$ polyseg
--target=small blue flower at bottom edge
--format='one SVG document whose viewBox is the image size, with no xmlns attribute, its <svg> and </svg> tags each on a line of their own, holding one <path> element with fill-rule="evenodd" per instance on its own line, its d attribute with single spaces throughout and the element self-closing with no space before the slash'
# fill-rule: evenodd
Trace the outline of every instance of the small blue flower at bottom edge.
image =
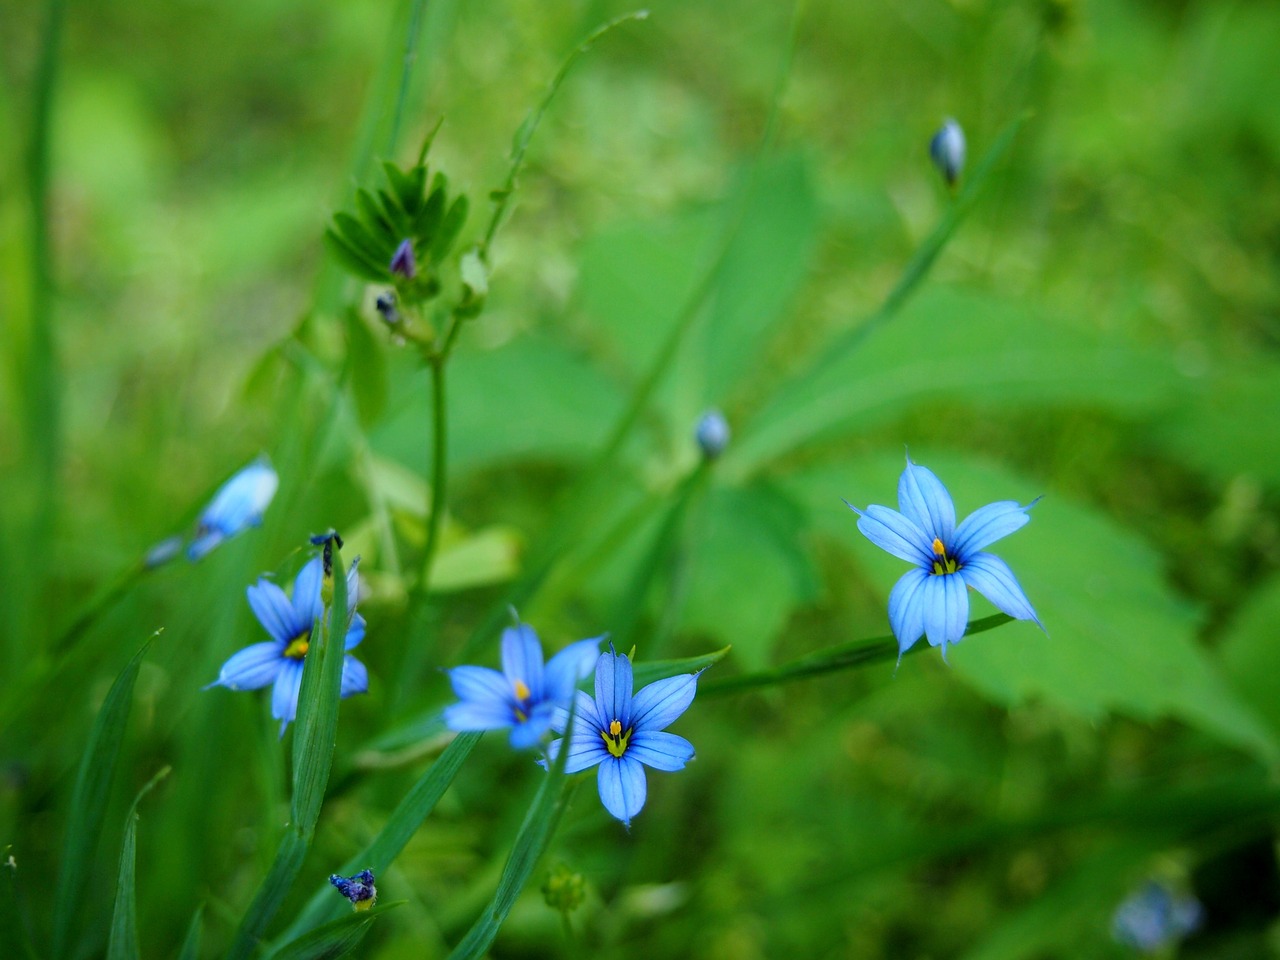
<svg viewBox="0 0 1280 960">
<path fill-rule="evenodd" d="M 232 537 L 249 527 L 259 525 L 278 488 L 278 475 L 266 458 L 261 457 L 235 474 L 218 490 L 197 521 L 196 537 L 187 550 L 187 558 L 193 562 L 200 560 L 224 540 Z"/>
<path fill-rule="evenodd" d="M 273 685 L 272 716 L 281 721 L 280 736 L 296 717 L 304 660 L 310 645 L 311 632 L 316 619 L 325 613 L 321 593 L 323 574 L 321 558 L 317 556 L 307 562 L 295 577 L 291 600 L 278 585 L 264 578 L 247 588 L 248 601 L 256 617 L 272 639 L 246 647 L 229 658 L 221 668 L 218 679 L 205 687 L 224 686 L 233 690 L 251 690 Z M 368 669 L 349 653 L 344 660 L 341 683 L 342 699 L 368 690 Z M 351 615 L 344 648 L 350 651 L 364 639 L 366 625 L 359 613 Z M 348 596 L 354 598 L 358 595 L 354 564 L 347 576 Z"/>
<path fill-rule="evenodd" d="M 368 868 L 352 877 L 346 878 L 336 874 L 330 875 L 329 881 L 339 892 L 351 902 L 355 910 L 360 911 L 369 909 L 375 904 L 377 896 L 374 872 Z"/>
<path fill-rule="evenodd" d="M 578 682 L 588 677 L 598 654 L 602 637 L 581 640 L 567 646 L 545 663 L 542 646 L 534 630 L 525 623 L 503 630 L 501 641 L 502 671 L 476 666 L 462 666 L 445 671 L 460 702 L 445 708 L 445 724 L 457 732 L 510 729 L 510 745 L 517 750 L 535 746 L 552 728 L 552 719 L 556 709 L 568 705 Z"/>
<path fill-rule="evenodd" d="M 1195 932 L 1203 922 L 1204 910 L 1200 901 L 1193 896 L 1178 894 L 1162 883 L 1150 880 L 1138 891 L 1121 903 L 1114 913 L 1112 921 L 1112 935 L 1117 942 L 1145 952 L 1155 952 Z"/>
<path fill-rule="evenodd" d="M 633 670 L 629 657 L 615 653 L 612 647 L 600 655 L 595 668 L 595 699 L 576 691 L 576 713 L 565 765 L 567 775 L 598 765 L 598 791 L 605 809 L 629 828 L 631 819 L 642 810 L 647 796 L 646 765 L 660 771 L 680 771 L 696 754 L 690 741 L 664 730 L 687 710 L 696 695 L 698 674 L 686 674 L 652 682 L 633 695 Z M 556 731 L 563 734 L 568 723 L 568 710 L 558 710 L 553 724 Z M 563 738 L 550 743 L 547 762 L 554 762 L 564 742 Z"/>
<path fill-rule="evenodd" d="M 864 511 L 844 501 L 858 516 L 857 528 L 878 547 L 917 566 L 899 578 L 889 597 L 888 614 L 899 648 L 899 658 L 924 634 L 931 646 L 942 646 L 944 659 L 947 645 L 958 642 L 967 630 L 969 609 L 968 586 L 976 589 L 1004 613 L 1017 619 L 1030 620 L 1044 628 L 1013 572 L 1003 560 L 981 549 L 1024 526 L 1030 519 L 1027 513 L 1038 500 L 1024 506 L 1012 501 L 999 501 L 979 508 L 957 526 L 954 504 L 947 489 L 931 471 L 908 460 L 898 484 L 899 511 L 873 504 Z"/>
</svg>

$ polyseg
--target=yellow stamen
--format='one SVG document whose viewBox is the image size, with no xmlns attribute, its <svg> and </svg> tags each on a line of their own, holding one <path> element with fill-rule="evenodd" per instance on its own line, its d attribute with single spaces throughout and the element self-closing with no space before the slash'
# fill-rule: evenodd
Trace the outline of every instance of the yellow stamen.
<svg viewBox="0 0 1280 960">
<path fill-rule="evenodd" d="M 296 659 L 303 659 L 309 650 L 309 634 L 298 638 L 291 642 L 286 648 L 284 652 L 284 656 Z"/>
<path fill-rule="evenodd" d="M 523 701 L 528 699 L 530 695 L 530 689 L 522 680 L 518 679 L 514 681 L 514 691 L 517 699 Z"/>
<path fill-rule="evenodd" d="M 610 735 L 617 738 L 621 732 L 621 725 L 619 721 L 615 719 L 610 723 Z"/>
<path fill-rule="evenodd" d="M 615 718 L 610 724 L 607 732 L 602 730 L 600 734 L 608 751 L 612 756 L 620 758 L 625 754 L 632 731 L 631 728 L 623 732 L 621 723 Z"/>
<path fill-rule="evenodd" d="M 932 543 L 932 549 L 933 553 L 939 556 L 945 556 L 945 547 L 940 538 L 935 538 Z"/>
</svg>

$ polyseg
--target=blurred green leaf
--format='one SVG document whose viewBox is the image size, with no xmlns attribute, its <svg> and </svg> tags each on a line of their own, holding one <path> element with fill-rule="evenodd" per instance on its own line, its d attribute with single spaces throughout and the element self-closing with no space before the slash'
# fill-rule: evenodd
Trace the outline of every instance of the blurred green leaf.
<svg viewBox="0 0 1280 960">
<path fill-rule="evenodd" d="M 913 450 L 914 459 L 935 471 L 956 499 L 959 518 L 984 503 L 1009 498 L 1026 503 L 1045 492 L 1026 527 L 990 549 L 1009 562 L 1048 630 L 1048 637 L 1026 621 L 1009 625 L 993 642 L 961 644 L 950 652 L 951 667 L 994 701 L 1012 705 L 1042 698 L 1095 721 L 1113 711 L 1146 720 L 1173 716 L 1269 761 L 1280 758 L 1277 738 L 1233 692 L 1195 637 L 1201 616 L 1196 606 L 1176 595 L 1163 578 L 1163 558 L 1138 537 L 1094 511 L 1000 469 L 946 456 L 922 456 Z M 854 515 L 839 501 L 894 504 L 902 461 L 896 457 L 876 457 L 807 471 L 787 484 L 809 506 L 814 524 L 848 547 L 881 584 L 886 602 L 893 583 L 907 567 L 860 536 Z M 991 607 L 970 590 L 974 614 Z"/>
<path fill-rule="evenodd" d="M 683 621 L 686 628 L 703 631 L 733 646 L 734 656 L 748 669 L 759 669 L 767 662 L 772 643 L 796 605 L 812 600 L 817 594 L 818 576 L 809 555 L 795 533 L 804 526 L 804 511 L 779 491 L 762 485 L 748 489 L 714 488 L 706 500 L 704 513 L 695 522 L 690 547 L 690 569 Z"/>
<path fill-rule="evenodd" d="M 1280 577 L 1273 576 L 1258 589 L 1235 615 L 1219 647 L 1219 655 L 1224 672 L 1243 700 L 1268 722 L 1274 735 L 1280 738 L 1280 699 L 1277 695 L 1277 679 L 1280 675 L 1280 643 L 1277 639 L 1280 626 Z"/>
<path fill-rule="evenodd" d="M 353 911 L 344 899 L 342 904 L 347 907 L 347 915 L 316 928 L 295 938 L 269 954 L 269 960 L 336 960 L 350 953 L 364 938 L 379 915 L 406 902 L 400 901 L 379 905 L 364 911 Z"/>
<path fill-rule="evenodd" d="M 203 921 L 204 905 L 203 903 L 195 910 L 178 956 L 178 960 L 199 960 L 203 929 Z"/>
<path fill-rule="evenodd" d="M 433 240 L 430 251 L 430 258 L 437 263 L 444 259 L 448 254 L 466 222 L 469 209 L 469 201 L 465 195 L 459 194 L 451 203 L 441 225 L 439 232 Z"/>
<path fill-rule="evenodd" d="M 78 925 L 77 918 L 84 916 L 83 894 L 102 829 L 111 786 L 128 721 L 134 686 L 142 660 L 154 639 L 153 635 L 137 652 L 113 684 L 95 720 L 79 769 L 71 800 L 69 819 L 55 898 L 53 956 L 66 956 Z"/>
<path fill-rule="evenodd" d="M 717 664 L 727 656 L 731 648 L 727 646 L 711 653 L 684 658 L 648 661 L 639 659 L 633 666 L 633 684 L 636 690 L 655 681 L 679 675 L 699 672 Z"/>
<path fill-rule="evenodd" d="M 346 314 L 348 358 L 351 371 L 350 382 L 361 424 L 367 428 L 381 419 L 386 408 L 389 389 L 385 351 L 364 320 L 354 309 Z"/>
<path fill-rule="evenodd" d="M 126 817 L 119 868 L 115 906 L 108 941 L 107 960 L 139 960 L 139 947 L 137 929 L 136 868 L 136 832 L 139 802 L 161 780 L 169 774 L 171 768 L 165 767 L 156 774 L 137 794 Z"/>
<path fill-rule="evenodd" d="M 390 278 L 389 267 L 380 261 L 376 260 L 331 228 L 324 232 L 324 237 L 329 250 L 343 266 L 358 276 L 370 282 L 388 282 Z"/>
</svg>

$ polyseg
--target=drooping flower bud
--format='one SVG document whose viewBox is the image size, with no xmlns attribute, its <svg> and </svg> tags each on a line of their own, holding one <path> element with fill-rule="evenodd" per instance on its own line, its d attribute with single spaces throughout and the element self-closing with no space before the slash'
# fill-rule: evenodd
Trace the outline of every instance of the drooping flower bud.
<svg viewBox="0 0 1280 960">
<path fill-rule="evenodd" d="M 345 878 L 335 874 L 329 876 L 329 881 L 345 897 L 350 900 L 355 910 L 368 910 L 375 904 L 377 895 L 374 873 L 370 870 L 366 869 L 353 877 Z"/>
<path fill-rule="evenodd" d="M 726 448 L 731 437 L 730 428 L 723 414 L 717 409 L 710 409 L 699 418 L 695 432 L 695 439 L 704 457 L 708 459 L 714 459 L 720 456 Z"/>
<path fill-rule="evenodd" d="M 958 122 L 951 118 L 947 118 L 940 129 L 935 133 L 930 142 L 930 156 L 949 186 L 954 186 L 962 173 L 966 155 L 966 143 L 963 131 Z"/>
</svg>

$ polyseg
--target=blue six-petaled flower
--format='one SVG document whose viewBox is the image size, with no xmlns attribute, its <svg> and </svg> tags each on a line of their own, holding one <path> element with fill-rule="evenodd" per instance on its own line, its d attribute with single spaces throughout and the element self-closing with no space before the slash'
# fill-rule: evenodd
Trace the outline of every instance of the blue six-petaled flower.
<svg viewBox="0 0 1280 960">
<path fill-rule="evenodd" d="M 248 601 L 255 615 L 273 639 L 246 647 L 230 657 L 222 667 L 218 679 L 205 688 L 221 685 L 234 690 L 254 690 L 273 684 L 272 716 L 281 721 L 280 735 L 296 717 L 304 660 L 309 649 L 313 624 L 325 613 L 321 592 L 323 574 L 321 557 L 315 557 L 306 563 L 295 578 L 291 600 L 278 585 L 264 578 L 247 588 Z M 365 666 L 348 653 L 344 660 L 341 683 L 341 698 L 368 691 L 368 676 Z M 363 640 L 366 626 L 363 617 L 356 613 L 350 618 L 344 646 L 349 651 Z M 356 596 L 356 579 L 354 565 L 348 575 L 349 608 L 354 608 Z"/>
<path fill-rule="evenodd" d="M 595 673 L 595 699 L 577 691 L 575 715 L 564 772 L 575 773 L 599 764 L 597 779 L 600 798 L 607 811 L 629 827 L 631 819 L 641 811 L 646 800 L 647 786 L 644 765 L 663 771 L 679 771 L 695 756 L 694 746 L 684 738 L 664 730 L 690 706 L 696 693 L 698 673 L 682 675 L 652 682 L 633 695 L 633 672 L 629 657 L 615 653 L 612 648 L 598 657 Z M 563 734 L 568 722 L 568 710 L 559 710 L 553 723 L 556 731 Z M 552 741 L 547 755 L 554 762 L 564 739 Z"/>
<path fill-rule="evenodd" d="M 188 560 L 198 561 L 224 540 L 234 536 L 246 528 L 259 525 L 278 488 L 278 475 L 264 456 L 235 474 L 219 489 L 198 519 L 196 537 L 187 550 Z"/>
<path fill-rule="evenodd" d="M 931 471 L 908 460 L 898 484 L 899 511 L 873 504 L 863 511 L 847 503 L 859 516 L 858 529 L 878 547 L 917 566 L 898 580 L 890 595 L 888 613 L 901 656 L 924 634 L 931 646 L 942 646 L 944 659 L 947 645 L 958 642 L 966 632 L 969 609 L 968 587 L 974 588 L 1008 616 L 1041 623 L 1018 581 L 1006 562 L 982 549 L 1029 522 L 1028 510 L 1038 501 L 1023 506 L 1013 501 L 999 501 L 979 508 L 957 526 L 954 504 L 946 488 Z"/>
<path fill-rule="evenodd" d="M 588 677 L 599 652 L 600 637 L 578 641 L 567 646 L 544 664 L 542 647 L 534 630 L 526 624 L 518 624 L 503 631 L 501 642 L 502 672 L 478 666 L 461 666 L 447 671 L 454 691 L 461 701 L 448 707 L 444 714 L 446 724 L 455 731 L 477 731 L 510 728 L 510 745 L 518 750 L 532 747 L 550 730 L 555 709 L 568 705 L 578 682 Z"/>
</svg>

